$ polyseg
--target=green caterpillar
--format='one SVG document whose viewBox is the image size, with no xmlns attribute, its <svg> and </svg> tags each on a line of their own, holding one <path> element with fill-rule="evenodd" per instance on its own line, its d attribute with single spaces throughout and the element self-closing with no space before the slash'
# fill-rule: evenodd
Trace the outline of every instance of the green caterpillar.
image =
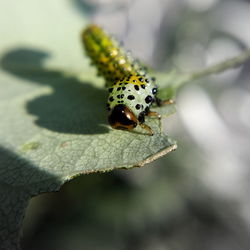
<svg viewBox="0 0 250 250">
<path fill-rule="evenodd" d="M 97 68 L 98 74 L 104 77 L 105 79 L 109 94 L 107 105 L 108 115 L 108 121 L 112 128 L 132 131 L 138 124 L 151 135 L 153 135 L 153 131 L 149 126 L 145 124 L 145 116 L 155 116 L 159 118 L 161 117 L 158 113 L 150 111 L 151 104 L 155 103 L 159 106 L 163 104 L 173 103 L 171 100 L 161 101 L 157 96 L 157 87 L 155 84 L 155 80 L 148 75 L 144 67 L 121 47 L 120 47 L 118 42 L 107 34 L 103 29 L 95 25 L 89 25 L 84 31 L 82 35 L 83 44 L 84 44 L 87 55 L 91 58 L 92 62 Z"/>
</svg>

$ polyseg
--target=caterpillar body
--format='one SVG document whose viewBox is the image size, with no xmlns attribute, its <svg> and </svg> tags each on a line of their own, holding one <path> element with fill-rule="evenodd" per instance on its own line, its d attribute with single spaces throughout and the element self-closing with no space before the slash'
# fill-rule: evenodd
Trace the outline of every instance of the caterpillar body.
<svg viewBox="0 0 250 250">
<path fill-rule="evenodd" d="M 95 25 L 90 25 L 83 31 L 82 38 L 85 49 L 92 62 L 97 68 L 98 74 L 104 77 L 109 94 L 107 103 L 108 117 L 109 124 L 115 129 L 132 130 L 138 125 L 147 130 L 150 135 L 153 135 L 153 131 L 149 126 L 145 124 L 145 116 L 153 116 L 160 117 L 158 113 L 150 111 L 150 108 L 153 103 L 160 105 L 164 103 L 173 103 L 169 101 L 162 102 L 157 96 L 157 87 L 154 78 L 151 78 L 139 61 L 135 60 L 115 39 L 110 36 L 101 28 Z"/>
</svg>

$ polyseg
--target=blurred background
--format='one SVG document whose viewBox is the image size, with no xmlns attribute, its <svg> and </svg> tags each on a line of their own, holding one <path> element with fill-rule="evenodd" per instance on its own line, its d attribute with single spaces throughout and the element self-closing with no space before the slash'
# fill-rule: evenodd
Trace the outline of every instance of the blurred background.
<svg viewBox="0 0 250 250">
<path fill-rule="evenodd" d="M 58 193 L 44 194 L 32 199 L 27 211 L 23 228 L 22 247 L 26 250 L 64 250 L 75 249 L 108 250 L 116 249 L 125 250 L 246 250 L 250 248 L 250 153 L 249 149 L 250 143 L 250 61 L 239 68 L 228 71 L 218 76 L 210 77 L 186 86 L 180 90 L 176 98 L 177 108 L 176 114 L 164 120 L 164 130 L 178 141 L 178 150 L 145 167 L 138 169 L 114 171 L 110 173 L 82 176 L 64 185 Z M 88 15 L 90 21 L 100 24 L 116 37 L 123 42 L 126 48 L 148 65 L 157 70 L 166 72 L 174 68 L 183 72 L 199 70 L 207 66 L 239 54 L 245 49 L 250 47 L 250 1 L 242 0 L 68 0 L 68 8 L 72 8 L 79 17 Z"/>
</svg>

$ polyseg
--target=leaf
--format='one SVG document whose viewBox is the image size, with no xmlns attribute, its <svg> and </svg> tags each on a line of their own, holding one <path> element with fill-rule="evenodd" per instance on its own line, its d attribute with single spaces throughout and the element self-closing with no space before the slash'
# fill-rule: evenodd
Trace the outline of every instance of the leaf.
<svg viewBox="0 0 250 250">
<path fill-rule="evenodd" d="M 80 174 L 108 171 L 119 168 L 129 168 L 146 164 L 175 149 L 177 144 L 161 131 L 161 121 L 147 118 L 147 122 L 155 132 L 154 136 L 145 135 L 141 129 L 131 132 L 112 130 L 107 123 L 105 107 L 107 94 L 103 86 L 103 81 L 95 76 L 95 70 L 88 66 L 89 61 L 83 54 L 79 38 L 79 34 L 86 20 L 75 14 L 75 9 L 66 1 L 52 1 L 47 0 L 37 3 L 30 0 L 23 2 L 15 1 L 15 9 L 11 1 L 2 3 L 0 29 L 1 34 L 0 67 L 0 175 L 0 249 L 17 249 L 19 232 L 25 208 L 30 197 L 45 192 L 57 191 L 63 183 Z M 162 114 L 169 115 L 175 111 L 173 105 L 159 110 Z M 9 30 L 16 30 L 9 35 Z"/>
</svg>

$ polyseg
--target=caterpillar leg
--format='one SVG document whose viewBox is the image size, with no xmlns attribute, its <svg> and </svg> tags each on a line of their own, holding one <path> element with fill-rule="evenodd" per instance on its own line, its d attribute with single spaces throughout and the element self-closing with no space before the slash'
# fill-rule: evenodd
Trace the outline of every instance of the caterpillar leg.
<svg viewBox="0 0 250 250">
<path fill-rule="evenodd" d="M 143 123 L 142 123 L 140 124 L 139 124 L 141 128 L 145 129 L 149 134 L 149 135 L 153 136 L 154 133 L 153 130 L 150 128 L 151 127 Z"/>
<path fill-rule="evenodd" d="M 149 111 L 147 115 L 147 116 L 152 117 L 154 117 L 160 119 L 161 117 L 162 116 L 158 113 L 154 111 Z"/>
<path fill-rule="evenodd" d="M 158 106 L 169 105 L 174 103 L 174 100 L 170 99 L 165 100 L 161 100 L 161 99 L 157 97 L 156 96 L 155 101 L 157 105 Z"/>
</svg>

